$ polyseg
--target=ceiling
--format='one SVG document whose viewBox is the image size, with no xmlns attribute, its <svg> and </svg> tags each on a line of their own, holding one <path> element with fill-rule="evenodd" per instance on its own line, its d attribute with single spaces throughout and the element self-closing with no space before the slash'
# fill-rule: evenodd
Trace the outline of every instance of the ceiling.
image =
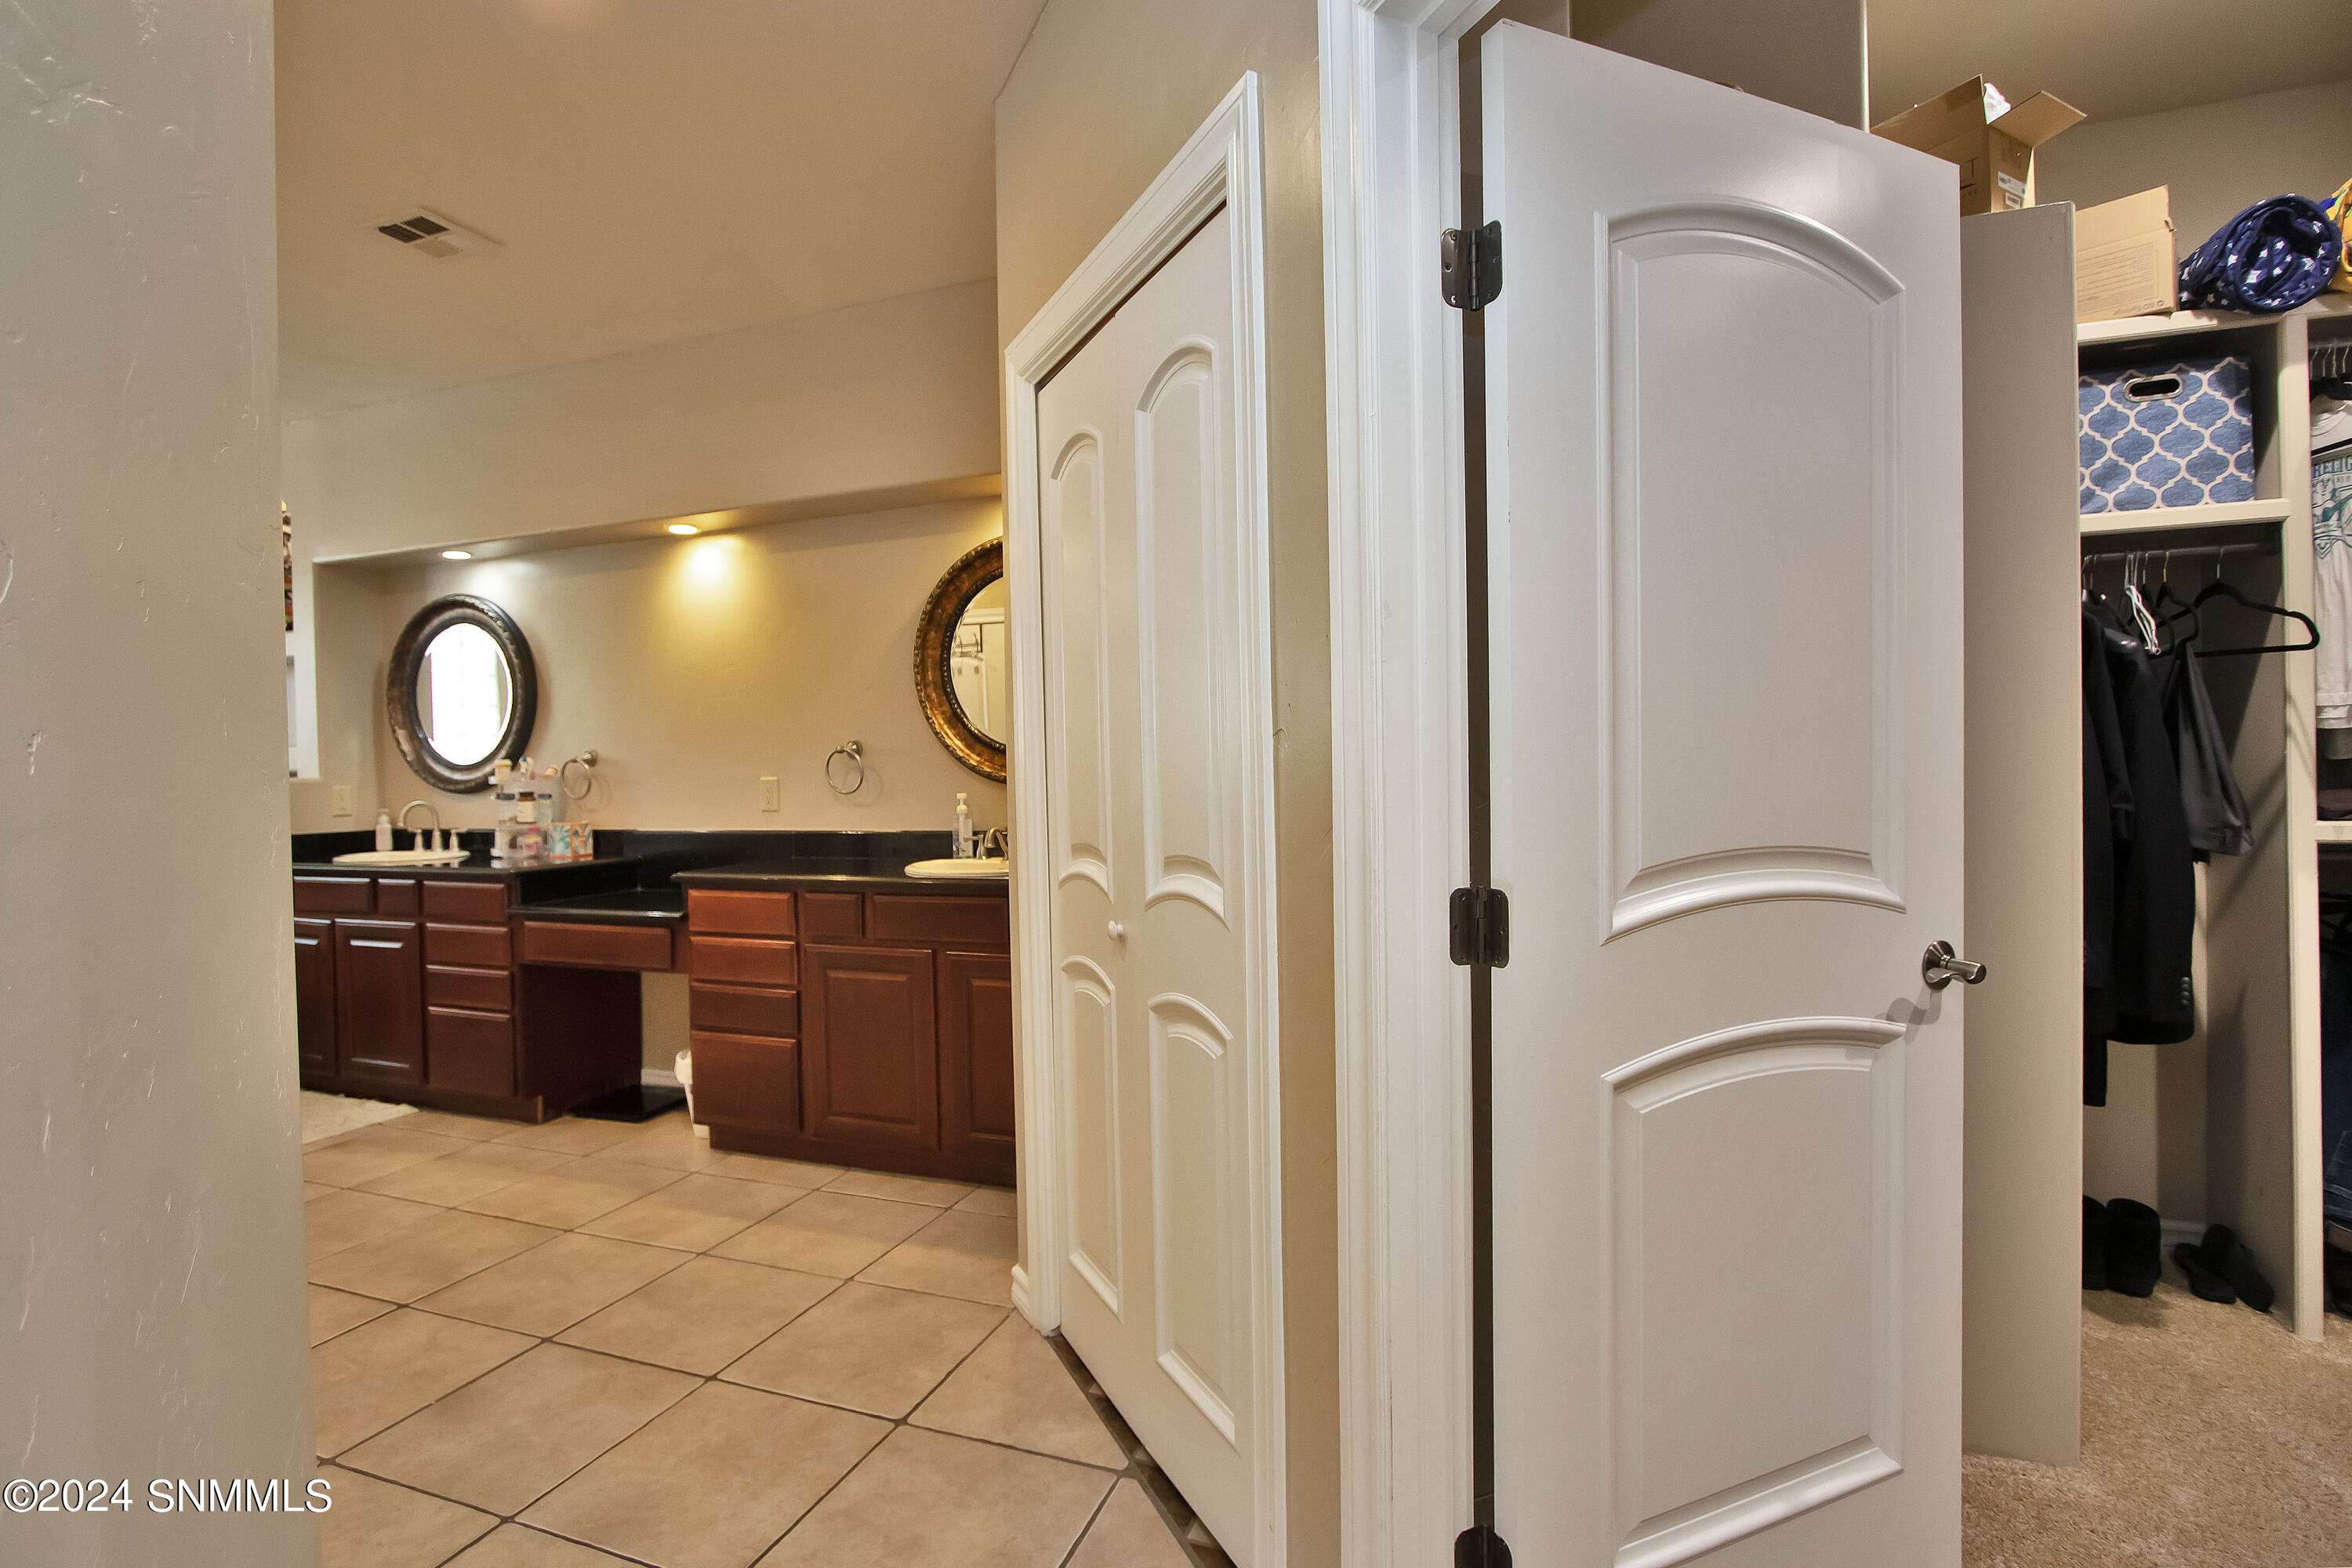
<svg viewBox="0 0 2352 1568">
<path fill-rule="evenodd" d="M 2342 0 L 1867 0 L 1870 113 L 1876 121 L 1981 73 L 2013 102 L 2047 89 L 2096 119 L 2120 118 L 2352 77 L 2352 14 Z"/>
<path fill-rule="evenodd" d="M 283 416 L 290 419 L 992 276 L 994 271 L 992 105 L 1044 0 L 277 0 L 277 56 L 280 323 Z M 486 252 L 434 261 L 375 233 L 375 224 L 430 206 L 500 242 Z"/>
</svg>

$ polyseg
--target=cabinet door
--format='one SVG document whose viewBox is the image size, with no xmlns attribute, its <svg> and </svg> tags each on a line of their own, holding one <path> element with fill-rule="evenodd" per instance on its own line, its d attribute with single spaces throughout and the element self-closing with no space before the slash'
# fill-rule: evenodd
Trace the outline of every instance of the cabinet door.
<svg viewBox="0 0 2352 1568">
<path fill-rule="evenodd" d="M 422 994 L 422 957 L 418 925 L 406 921 L 342 920 L 335 921 L 335 986 L 341 1074 L 407 1084 L 422 1084 L 425 1074 L 425 1040 Z"/>
<path fill-rule="evenodd" d="M 298 1009 L 298 1058 L 303 1075 L 331 1076 L 336 1070 L 335 1039 L 336 1019 L 335 954 L 332 921 L 295 919 L 295 977 Z"/>
<path fill-rule="evenodd" d="M 940 1106 L 933 953 L 926 950 L 836 947 L 809 944 L 802 950 L 802 1022 L 805 1131 L 810 1136 L 931 1151 L 939 1146 Z"/>
<path fill-rule="evenodd" d="M 1014 1145 L 1014 1039 L 1009 955 L 950 952 L 940 954 L 939 981 L 940 1079 L 942 1149 L 948 1152 L 1012 1158 Z"/>
</svg>

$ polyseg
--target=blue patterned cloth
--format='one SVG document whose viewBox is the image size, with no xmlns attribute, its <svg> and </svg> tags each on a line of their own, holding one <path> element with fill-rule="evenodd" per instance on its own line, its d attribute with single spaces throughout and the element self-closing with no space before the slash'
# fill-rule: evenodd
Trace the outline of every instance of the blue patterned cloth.
<svg viewBox="0 0 2352 1568">
<path fill-rule="evenodd" d="M 2292 194 L 2258 202 L 2232 218 L 2179 264 L 2179 292 L 2182 308 L 2278 313 L 2305 304 L 2326 288 L 2344 253 L 2344 237 L 2319 204 Z"/>
<path fill-rule="evenodd" d="M 2244 359 L 2227 355 L 2082 374 L 2078 379 L 2080 510 L 2094 513 L 2252 500 L 2254 492 L 2249 366 Z M 2179 379 L 2179 390 L 2160 397 L 2134 397 L 2131 387 L 2168 376 Z"/>
</svg>

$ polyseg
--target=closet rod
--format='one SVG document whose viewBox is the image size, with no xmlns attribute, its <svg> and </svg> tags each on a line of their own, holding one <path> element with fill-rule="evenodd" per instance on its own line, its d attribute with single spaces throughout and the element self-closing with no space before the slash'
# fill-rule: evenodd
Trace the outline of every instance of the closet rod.
<svg viewBox="0 0 2352 1568">
<path fill-rule="evenodd" d="M 2230 552 L 2240 551 L 2260 551 L 2260 546 L 2245 543 L 2231 543 L 2107 552 L 2086 554 L 2081 558 L 2087 567 L 2109 562 L 2156 561 L 2160 564 L 2167 557 L 2191 558 L 2209 555 L 2216 557 L 2216 571 Z"/>
</svg>

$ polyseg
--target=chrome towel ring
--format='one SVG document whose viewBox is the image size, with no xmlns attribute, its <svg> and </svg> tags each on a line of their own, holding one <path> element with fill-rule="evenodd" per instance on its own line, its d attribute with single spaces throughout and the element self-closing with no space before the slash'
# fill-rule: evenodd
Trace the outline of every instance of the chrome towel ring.
<svg viewBox="0 0 2352 1568">
<path fill-rule="evenodd" d="M 858 793 L 866 781 L 861 742 L 852 739 L 836 747 L 828 754 L 824 765 L 824 775 L 829 787 L 838 795 L 846 796 Z M 837 776 L 835 764 L 837 758 L 845 764 L 841 776 L 850 777 L 852 781 L 845 788 Z"/>
</svg>

